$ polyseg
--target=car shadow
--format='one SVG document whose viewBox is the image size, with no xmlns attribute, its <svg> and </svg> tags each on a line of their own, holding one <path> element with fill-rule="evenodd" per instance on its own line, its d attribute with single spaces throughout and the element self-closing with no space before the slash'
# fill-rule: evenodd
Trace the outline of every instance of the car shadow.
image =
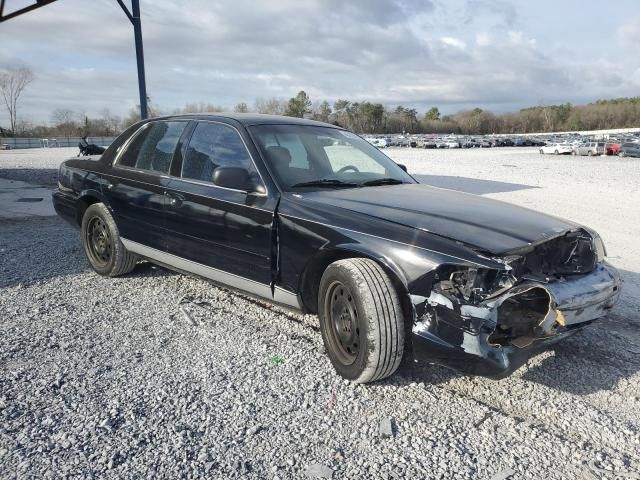
<svg viewBox="0 0 640 480">
<path fill-rule="evenodd" d="M 52 168 L 2 168 L 0 165 L 0 178 L 3 178 L 16 181 L 21 181 L 33 184 L 51 187 L 57 185 L 58 173 L 58 169 Z"/>
<path fill-rule="evenodd" d="M 623 288 L 621 299 L 609 314 L 571 336 L 555 344 L 548 350 L 554 353 L 536 361 L 537 354 L 514 375 L 520 374 L 523 380 L 537 383 L 553 389 L 579 396 L 589 395 L 601 391 L 609 391 L 615 388 L 621 381 L 635 375 L 640 369 L 640 300 L 634 297 L 632 292 L 640 289 L 640 273 L 620 270 L 621 275 L 628 289 Z M 442 366 L 424 362 L 416 363 L 406 361 L 396 375 L 384 381 L 390 385 L 398 386 L 414 382 L 423 382 L 436 385 L 446 383 L 454 379 L 467 376 Z"/>
<path fill-rule="evenodd" d="M 92 272 L 85 255 L 80 239 L 79 231 L 58 217 L 29 217 L 18 219 L 4 219 L 0 225 L 0 262 L 2 274 L 0 276 L 0 288 L 14 287 L 20 285 L 25 286 L 44 280 L 87 272 Z M 171 276 L 177 274 L 167 269 L 162 268 L 142 260 L 127 277 L 146 277 Z"/>
<path fill-rule="evenodd" d="M 478 195 L 506 192 L 510 192 L 527 189 L 541 188 L 540 187 L 522 184 L 518 184 L 512 183 L 455 176 L 435 175 L 412 175 L 419 183 Z"/>
</svg>

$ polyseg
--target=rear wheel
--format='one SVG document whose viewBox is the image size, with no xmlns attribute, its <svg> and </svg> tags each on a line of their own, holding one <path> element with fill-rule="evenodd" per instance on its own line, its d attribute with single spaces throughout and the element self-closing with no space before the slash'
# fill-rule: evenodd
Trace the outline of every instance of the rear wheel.
<svg viewBox="0 0 640 480">
<path fill-rule="evenodd" d="M 328 355 L 337 373 L 343 377 L 357 383 L 366 383 L 382 379 L 394 373 L 402 360 L 404 345 L 404 318 L 398 294 L 386 272 L 376 263 L 368 259 L 355 258 L 336 261 L 328 266 L 321 279 L 318 300 L 320 326 L 324 344 Z"/>
<path fill-rule="evenodd" d="M 590 149 L 587 154 L 589 156 L 593 156 L 593 153 Z"/>
<path fill-rule="evenodd" d="M 109 211 L 103 203 L 97 203 L 89 206 L 85 212 L 82 220 L 81 229 L 82 241 L 86 256 L 92 268 L 99 274 L 112 277 L 129 273 L 135 266 L 137 257 L 126 250 L 120 239 L 119 232 L 114 220 Z"/>
</svg>

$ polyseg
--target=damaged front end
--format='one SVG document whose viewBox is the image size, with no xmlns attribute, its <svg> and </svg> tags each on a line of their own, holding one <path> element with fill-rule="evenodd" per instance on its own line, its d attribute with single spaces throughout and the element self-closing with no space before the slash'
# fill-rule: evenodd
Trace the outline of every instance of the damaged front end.
<svg viewBox="0 0 640 480">
<path fill-rule="evenodd" d="M 616 270 L 604 261 L 605 251 L 598 235 L 578 229 L 493 259 L 505 267 L 500 270 L 442 265 L 438 268 L 429 296 L 411 295 L 417 318 L 413 328 L 414 351 L 416 358 L 429 359 L 467 373 L 501 378 L 508 375 L 524 363 L 531 355 L 602 316 L 614 305 L 620 295 L 620 279 Z"/>
</svg>

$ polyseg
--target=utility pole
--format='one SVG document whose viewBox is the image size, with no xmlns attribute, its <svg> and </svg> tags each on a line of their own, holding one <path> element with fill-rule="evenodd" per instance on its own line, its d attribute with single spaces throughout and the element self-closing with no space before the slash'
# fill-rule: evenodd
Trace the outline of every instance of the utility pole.
<svg viewBox="0 0 640 480">
<path fill-rule="evenodd" d="M 123 0 L 116 0 L 133 25 L 136 54 L 140 103 L 141 120 L 148 118 L 148 113 L 146 85 L 144 59 L 140 12 L 139 0 L 131 0 L 131 11 L 124 5 Z"/>
</svg>

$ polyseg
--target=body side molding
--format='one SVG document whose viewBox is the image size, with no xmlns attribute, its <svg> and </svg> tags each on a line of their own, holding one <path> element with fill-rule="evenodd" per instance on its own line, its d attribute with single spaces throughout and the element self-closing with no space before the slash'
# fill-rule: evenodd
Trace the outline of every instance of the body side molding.
<svg viewBox="0 0 640 480">
<path fill-rule="evenodd" d="M 269 285 L 258 282 L 186 259 L 121 237 L 122 243 L 128 251 L 158 262 L 208 279 L 228 287 L 246 292 L 256 296 L 301 310 L 297 295 L 277 286 L 273 295 Z"/>
</svg>

